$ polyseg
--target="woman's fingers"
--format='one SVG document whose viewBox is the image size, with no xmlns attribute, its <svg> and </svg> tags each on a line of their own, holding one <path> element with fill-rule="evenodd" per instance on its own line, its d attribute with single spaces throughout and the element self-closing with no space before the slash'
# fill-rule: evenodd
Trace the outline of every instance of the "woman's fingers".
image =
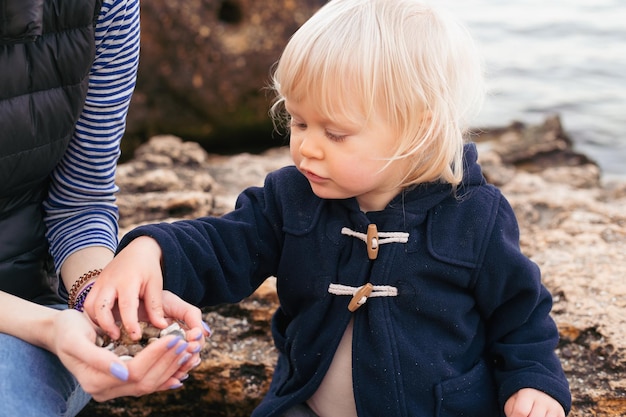
<svg viewBox="0 0 626 417">
<path fill-rule="evenodd" d="M 182 378 L 186 373 L 179 371 L 182 363 L 186 363 L 192 355 L 186 351 L 188 344 L 178 336 L 168 336 L 152 343 L 129 361 L 122 361 L 116 357 L 109 365 L 106 377 L 102 376 L 96 380 L 97 384 L 88 385 L 86 391 L 90 393 L 96 401 L 103 401 L 113 398 L 124 396 L 139 396 L 162 390 L 178 388 L 180 384 L 178 377 Z"/>
<path fill-rule="evenodd" d="M 188 342 L 184 341 L 180 336 L 169 336 L 151 344 L 131 360 L 128 363 L 130 374 L 130 379 L 135 382 L 139 391 L 140 395 L 157 390 L 169 389 L 169 385 L 176 384 L 178 381 L 174 376 L 183 365 L 191 358 L 192 354 L 187 352 Z"/>
<path fill-rule="evenodd" d="M 67 334 L 67 329 L 73 329 L 74 335 L 71 341 L 65 337 L 58 337 L 55 346 L 58 355 L 71 372 L 75 374 L 86 392 L 90 393 L 96 401 L 103 401 L 122 396 L 138 396 L 157 391 L 179 388 L 191 369 L 200 363 L 200 352 L 204 343 L 203 331 L 198 328 L 188 330 L 186 341 L 180 335 L 171 335 L 158 339 L 147 346 L 138 354 L 128 361 L 123 361 L 110 350 L 96 346 L 95 342 L 96 334 L 87 316 L 72 310 L 67 310 L 60 313 L 55 325 L 59 329 L 55 334 Z"/>
</svg>

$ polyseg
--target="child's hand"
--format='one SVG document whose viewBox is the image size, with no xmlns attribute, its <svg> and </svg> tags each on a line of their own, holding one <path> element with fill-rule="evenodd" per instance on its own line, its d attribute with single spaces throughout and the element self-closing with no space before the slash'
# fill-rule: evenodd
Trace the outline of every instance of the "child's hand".
<svg viewBox="0 0 626 417">
<path fill-rule="evenodd" d="M 524 388 L 512 395 L 505 403 L 504 409 L 506 417 L 565 417 L 565 413 L 563 408 L 555 399 L 544 393 L 538 390 L 530 388 Z"/>
<path fill-rule="evenodd" d="M 117 339 L 120 334 L 115 315 L 117 313 L 129 335 L 136 340 L 142 336 L 138 321 L 142 316 L 158 328 L 165 328 L 168 324 L 164 317 L 183 321 L 190 328 L 204 329 L 200 309 L 184 301 L 172 293 L 163 290 L 163 279 L 161 269 L 161 249 L 156 241 L 148 237 L 139 237 L 128 244 L 104 269 L 96 281 L 84 304 L 85 311 L 95 323 L 99 326 L 113 339 Z"/>
</svg>

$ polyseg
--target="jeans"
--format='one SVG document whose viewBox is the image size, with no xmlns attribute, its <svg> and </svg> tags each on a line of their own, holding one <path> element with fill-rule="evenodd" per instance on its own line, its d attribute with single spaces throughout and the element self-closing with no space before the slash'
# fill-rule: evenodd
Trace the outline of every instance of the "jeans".
<svg viewBox="0 0 626 417">
<path fill-rule="evenodd" d="M 0 417 L 74 417 L 90 401 L 90 396 L 84 392 L 74 377 L 55 355 L 44 349 L 29 344 L 19 339 L 9 335 L 0 333 Z"/>
</svg>

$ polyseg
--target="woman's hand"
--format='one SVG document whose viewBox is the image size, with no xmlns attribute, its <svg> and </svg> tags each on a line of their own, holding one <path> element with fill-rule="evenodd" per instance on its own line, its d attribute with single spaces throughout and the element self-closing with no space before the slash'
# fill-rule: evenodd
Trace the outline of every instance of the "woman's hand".
<svg viewBox="0 0 626 417">
<path fill-rule="evenodd" d="M 51 331 L 50 350 L 57 355 L 70 372 L 75 375 L 84 390 L 98 402 L 122 396 L 138 396 L 158 391 L 179 388 L 191 369 L 200 363 L 199 353 L 204 343 L 204 331 L 200 327 L 187 331 L 187 341 L 172 335 L 160 339 L 150 344 L 132 359 L 124 362 L 112 352 L 95 344 L 97 330 L 86 315 L 74 310 L 65 310 L 57 313 Z"/>
<path fill-rule="evenodd" d="M 565 413 L 563 407 L 555 399 L 544 393 L 538 390 L 530 388 L 525 388 L 518 391 L 509 398 L 505 404 L 504 410 L 507 417 L 564 417 Z"/>
</svg>

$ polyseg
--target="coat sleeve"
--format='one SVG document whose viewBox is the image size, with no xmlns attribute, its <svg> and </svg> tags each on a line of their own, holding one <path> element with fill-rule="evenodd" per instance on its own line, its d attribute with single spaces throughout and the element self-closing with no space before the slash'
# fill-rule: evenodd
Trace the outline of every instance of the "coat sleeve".
<svg viewBox="0 0 626 417">
<path fill-rule="evenodd" d="M 487 345 L 494 368 L 496 381 L 499 388 L 499 395 L 502 405 L 513 394 L 523 388 L 533 388 L 544 392 L 556 399 L 568 413 L 571 406 L 571 396 L 567 380 L 555 351 L 559 338 L 558 330 L 550 314 L 553 298 L 541 282 L 541 274 L 538 266 L 522 253 L 519 246 L 519 233 L 518 224 L 512 209 L 507 201 L 501 197 L 492 230 L 485 245 L 486 249 L 482 264 L 479 268 L 474 288 L 478 307 L 486 320 Z"/>
<path fill-rule="evenodd" d="M 141 226 L 128 233 L 121 241 L 119 251 L 137 236 L 147 235 L 157 240 L 162 249 L 163 255 L 162 265 L 164 277 L 164 287 L 189 302 L 202 306 L 236 302 L 249 295 L 267 278 L 275 273 L 281 246 L 281 224 L 277 221 L 276 208 L 272 196 L 272 187 L 269 185 L 263 188 L 255 187 L 247 189 L 238 198 L 235 210 L 222 217 L 207 217 L 190 220 Z"/>
</svg>

